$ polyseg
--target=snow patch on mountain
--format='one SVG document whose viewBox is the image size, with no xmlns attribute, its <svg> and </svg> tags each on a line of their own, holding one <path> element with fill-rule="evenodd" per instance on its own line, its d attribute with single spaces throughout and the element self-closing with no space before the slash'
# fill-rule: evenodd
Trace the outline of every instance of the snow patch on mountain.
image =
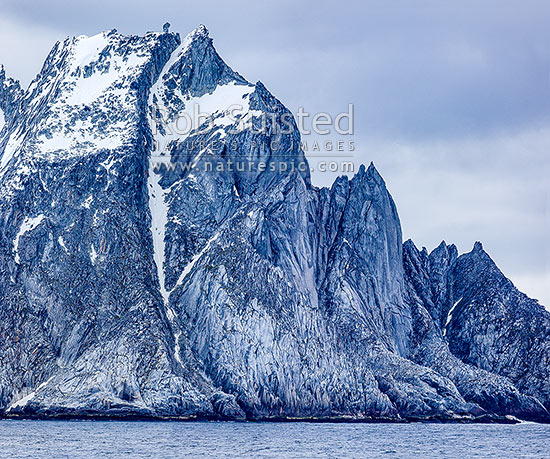
<svg viewBox="0 0 550 459">
<path fill-rule="evenodd" d="M 219 238 L 221 232 L 217 232 L 209 239 L 200 252 L 193 256 L 192 260 L 187 264 L 182 272 L 179 277 L 176 284 L 175 283 L 174 289 L 182 283 L 186 276 L 190 273 L 197 262 L 211 247 L 214 242 Z"/>
<path fill-rule="evenodd" d="M 149 197 L 148 201 L 151 217 L 151 233 L 153 238 L 154 258 L 161 292 L 165 305 L 169 305 L 169 293 L 165 287 L 165 276 L 164 272 L 165 256 L 165 230 L 167 222 L 168 206 L 165 199 L 168 192 L 162 188 L 159 182 L 161 177 L 155 170 L 154 159 L 150 159 L 148 178 L 148 191 Z"/>
<path fill-rule="evenodd" d="M 23 127 L 22 125 L 19 129 L 9 135 L 5 148 L 0 161 L 0 174 L 4 172 L 6 166 L 16 153 L 20 147 L 24 137 Z"/>
<path fill-rule="evenodd" d="M 97 260 L 98 255 L 93 243 L 92 242 L 90 249 L 90 253 L 89 253 L 92 264 L 95 264 L 96 258 Z"/>
<path fill-rule="evenodd" d="M 58 242 L 61 247 L 63 248 L 66 253 L 68 253 L 68 249 L 65 242 L 64 238 L 61 236 L 58 237 Z"/>
<path fill-rule="evenodd" d="M 444 335 L 446 334 L 447 328 L 451 321 L 453 317 L 453 314 L 455 309 L 462 300 L 463 298 L 461 297 L 460 299 L 455 302 L 449 311 L 447 317 L 445 324 L 444 331 Z"/>
<path fill-rule="evenodd" d="M 21 225 L 17 234 L 14 240 L 13 247 L 15 263 L 20 264 L 20 259 L 18 250 L 19 248 L 20 238 L 28 232 L 33 230 L 44 220 L 45 216 L 42 214 L 35 217 L 26 217 Z"/>
<path fill-rule="evenodd" d="M 95 152 L 102 149 L 113 150 L 131 142 L 133 138 L 132 133 L 137 121 L 134 115 L 136 111 L 137 97 L 135 90 L 131 86 L 135 76 L 139 74 L 150 58 L 150 49 L 148 40 L 154 40 L 154 36 L 142 41 L 132 40 L 112 31 L 88 37 L 82 36 L 67 40 L 61 45 L 62 51 L 58 62 L 54 62 L 58 71 L 52 71 L 51 75 L 44 75 L 42 85 L 38 78 L 29 88 L 33 95 L 31 106 L 39 106 L 50 100 L 48 121 L 39 132 L 36 140 L 41 156 L 51 157 L 54 152 L 62 153 L 64 158 Z M 111 114 L 116 114 L 117 118 L 113 119 Z"/>
<path fill-rule="evenodd" d="M 35 396 L 37 391 L 38 391 L 43 388 L 48 384 L 50 383 L 53 378 L 53 376 L 46 381 L 40 384 L 35 390 L 31 392 L 27 395 L 18 400 L 13 403 L 7 408 L 6 412 L 9 412 L 16 408 L 21 407 L 21 408 L 26 406 L 28 402 L 32 400 Z"/>
</svg>

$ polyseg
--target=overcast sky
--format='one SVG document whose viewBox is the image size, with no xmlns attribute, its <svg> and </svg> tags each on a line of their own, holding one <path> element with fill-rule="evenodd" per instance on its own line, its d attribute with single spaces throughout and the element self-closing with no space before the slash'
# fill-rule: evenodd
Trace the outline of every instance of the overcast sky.
<svg viewBox="0 0 550 459">
<path fill-rule="evenodd" d="M 456 244 L 460 252 L 468 252 L 478 239 L 503 271 L 520 289 L 550 307 L 550 3 L 546 1 L 460 1 L 454 7 L 439 1 L 286 1 L 270 2 L 234 0 L 230 2 L 149 0 L 80 2 L 56 0 L 43 1 L 3 0 L 0 4 L 0 60 L 9 75 L 18 78 L 26 86 L 38 71 L 54 42 L 69 35 L 89 35 L 113 28 L 127 34 L 141 34 L 150 30 L 160 30 L 167 20 L 183 36 L 202 22 L 207 26 L 220 54 L 231 67 L 253 82 L 259 80 L 293 112 L 301 106 L 311 113 L 322 111 L 335 114 L 347 109 L 349 102 L 355 105 L 354 161 L 361 163 L 375 162 L 398 206 L 405 239 L 412 238 L 418 246 L 433 249 L 443 239 Z M 315 185 L 330 185 L 336 174 L 314 172 Z"/>
</svg>

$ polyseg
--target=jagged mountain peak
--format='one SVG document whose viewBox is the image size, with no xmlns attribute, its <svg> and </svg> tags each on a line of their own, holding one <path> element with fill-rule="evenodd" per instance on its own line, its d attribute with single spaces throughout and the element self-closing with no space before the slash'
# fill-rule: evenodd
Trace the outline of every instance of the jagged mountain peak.
<svg viewBox="0 0 550 459">
<path fill-rule="evenodd" d="M 485 275 L 486 274 L 492 273 L 497 277 L 501 277 L 508 282 L 510 282 L 502 273 L 490 255 L 485 251 L 481 242 L 477 241 L 470 252 L 465 253 L 460 256 L 457 261 L 475 271 Z"/>
<path fill-rule="evenodd" d="M 349 180 L 352 185 L 362 183 L 367 183 L 372 185 L 379 186 L 384 189 L 386 189 L 385 183 L 383 179 L 376 168 L 372 161 L 367 168 L 364 164 L 360 165 L 359 169 Z"/>
<path fill-rule="evenodd" d="M 470 252 L 462 254 L 457 260 L 454 270 L 459 273 L 460 282 L 470 282 L 470 275 L 476 279 L 476 285 L 493 288 L 498 285 L 499 289 L 505 288 L 507 289 L 511 287 L 515 289 L 512 283 L 500 270 L 494 261 L 484 249 L 480 242 L 476 242 L 473 248 Z"/>
<path fill-rule="evenodd" d="M 381 175 L 374 164 L 374 162 L 370 162 L 369 166 L 367 167 L 363 164 L 361 164 L 359 169 L 355 176 L 359 180 L 366 180 L 381 186 L 381 187 L 385 188 L 386 186 L 385 182 Z"/>
<path fill-rule="evenodd" d="M 120 61 L 135 63 L 151 55 L 155 47 L 165 44 L 169 47 L 175 40 L 179 41 L 176 34 L 148 33 L 143 36 L 131 35 L 125 35 L 112 28 L 93 35 L 83 35 L 68 37 L 54 45 L 47 57 L 41 71 L 35 80 L 31 83 L 30 92 L 45 78 L 65 72 L 74 77 L 89 78 L 95 73 L 105 74 L 110 73 L 110 65 L 120 65 Z"/>
<path fill-rule="evenodd" d="M 458 250 L 454 244 L 447 245 L 446 241 L 442 241 L 436 248 L 431 251 L 429 255 L 429 259 L 432 264 L 439 265 L 443 263 L 447 266 L 451 264 L 457 259 L 458 255 Z"/>
<path fill-rule="evenodd" d="M 209 38 L 209 31 L 205 25 L 204 24 L 200 24 L 186 36 L 184 42 L 192 43 L 193 41 L 198 40 Z"/>
<path fill-rule="evenodd" d="M 437 249 L 441 250 L 447 247 L 447 244 L 445 240 L 442 240 L 438 246 L 433 250 L 439 250 Z"/>
<path fill-rule="evenodd" d="M 234 82 L 238 84 L 249 84 L 246 80 L 227 65 L 214 48 L 213 41 L 204 25 L 200 25 L 183 39 L 179 49 L 172 58 L 174 62 L 169 72 L 176 75 L 179 82 L 179 87 L 183 94 L 188 94 L 193 97 L 198 97 L 211 92 L 218 86 Z"/>
<path fill-rule="evenodd" d="M 474 244 L 473 249 L 474 252 L 479 252 L 484 251 L 482 243 L 480 241 L 476 241 Z"/>
<path fill-rule="evenodd" d="M 418 251 L 418 249 L 415 243 L 412 238 L 408 238 L 403 244 L 406 248 L 411 250 Z"/>
</svg>

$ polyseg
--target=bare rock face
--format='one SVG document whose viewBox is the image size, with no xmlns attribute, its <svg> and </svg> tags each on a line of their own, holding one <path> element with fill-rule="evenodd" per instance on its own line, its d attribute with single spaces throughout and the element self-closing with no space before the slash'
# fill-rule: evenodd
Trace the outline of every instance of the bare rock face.
<svg viewBox="0 0 550 459">
<path fill-rule="evenodd" d="M 454 247 L 443 244 L 430 255 L 403 241 L 396 206 L 374 166 L 362 167 L 352 179 L 340 177 L 330 189 L 313 188 L 296 124 L 289 111 L 259 82 L 252 85 L 220 59 L 204 25 L 183 39 L 168 31 L 130 38 L 113 31 L 90 37 L 71 38 L 54 46 L 41 72 L 25 92 L 0 71 L 0 106 L 4 121 L 0 137 L 0 408 L 4 416 L 260 419 L 286 418 L 500 420 L 507 416 L 548 421 L 548 312 L 514 288 L 480 247 L 459 258 Z M 198 105 L 205 114 L 200 124 L 183 130 L 178 122 Z M 230 116 L 236 104 L 241 108 L 237 117 Z"/>
<path fill-rule="evenodd" d="M 451 287 L 453 291 L 454 309 L 452 313 L 448 313 L 447 333 L 450 350 L 463 361 L 493 373 L 507 377 L 521 391 L 536 397 L 549 409 L 550 405 L 550 320 L 548 312 L 536 301 L 529 298 L 515 288 L 511 281 L 504 276 L 479 243 L 475 244 L 473 251 L 460 257 L 453 267 Z"/>
<path fill-rule="evenodd" d="M 465 399 L 478 404 L 486 410 L 497 411 L 494 407 L 499 407 L 500 412 L 531 420 L 548 421 L 547 409 L 542 409 L 547 400 L 535 386 L 520 389 L 519 380 L 510 377 L 514 369 L 511 364 L 506 371 L 496 371 L 468 358 L 463 349 L 474 350 L 475 354 L 489 356 L 497 350 L 479 346 L 490 336 L 484 332 L 465 331 L 462 324 L 468 316 L 461 316 L 460 303 L 464 304 L 464 290 L 456 288 L 460 282 L 476 296 L 487 298 L 480 303 L 484 309 L 484 320 L 495 320 L 496 312 L 492 305 L 493 300 L 499 301 L 499 296 L 493 290 L 496 284 L 481 274 L 489 265 L 495 274 L 516 292 L 511 283 L 500 272 L 478 243 L 471 253 L 458 257 L 455 245 L 447 246 L 444 242 L 429 255 L 425 250 L 419 251 L 410 240 L 404 243 L 404 263 L 408 287 L 407 300 L 413 315 L 414 331 L 409 359 L 429 367 L 452 380 Z M 528 355 L 529 349 L 514 343 L 515 337 L 506 337 L 514 327 L 512 321 L 499 328 L 499 340 L 505 341 L 510 357 L 521 348 L 526 360 L 522 364 L 536 367 L 545 361 L 540 353 Z M 473 257 L 479 256 L 482 251 L 485 263 L 474 276 L 469 270 L 466 275 L 460 268 Z M 547 312 L 533 300 L 529 300 L 532 307 L 531 314 L 537 313 L 543 322 Z M 467 342 L 457 344 L 452 334 L 466 332 L 468 336 Z M 519 303 L 511 303 L 510 307 L 520 307 Z M 544 352 L 544 344 L 539 351 Z M 527 327 L 523 332 L 530 333 Z M 538 384 L 544 384 L 542 379 Z"/>
</svg>

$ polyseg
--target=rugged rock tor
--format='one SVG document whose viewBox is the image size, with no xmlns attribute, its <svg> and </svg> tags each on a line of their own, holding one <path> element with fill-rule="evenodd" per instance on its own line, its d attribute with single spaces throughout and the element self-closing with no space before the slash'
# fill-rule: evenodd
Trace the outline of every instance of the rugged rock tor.
<svg viewBox="0 0 550 459">
<path fill-rule="evenodd" d="M 508 421 L 512 418 L 550 421 L 550 316 L 540 304 L 516 290 L 477 243 L 472 252 L 458 256 L 455 246 L 443 243 L 430 254 L 408 241 L 403 245 L 397 209 L 381 176 L 372 164 L 351 178 L 339 177 L 330 189 L 313 187 L 297 129 L 289 112 L 260 82 L 253 84 L 231 69 L 218 55 L 204 25 L 183 38 L 169 31 L 126 37 L 113 30 L 91 37 L 69 38 L 54 46 L 38 76 L 25 91 L 0 69 L 0 110 L 3 122 L 0 138 L 0 407 L 3 416 L 200 418 L 225 419 L 291 419 Z M 209 116 L 187 133 L 173 128 L 183 113 L 189 113 L 197 103 Z M 244 128 L 263 118 L 269 120 L 263 131 Z M 237 119 L 230 115 L 235 104 L 243 107 Z M 295 129 L 281 130 L 286 119 Z"/>
</svg>

